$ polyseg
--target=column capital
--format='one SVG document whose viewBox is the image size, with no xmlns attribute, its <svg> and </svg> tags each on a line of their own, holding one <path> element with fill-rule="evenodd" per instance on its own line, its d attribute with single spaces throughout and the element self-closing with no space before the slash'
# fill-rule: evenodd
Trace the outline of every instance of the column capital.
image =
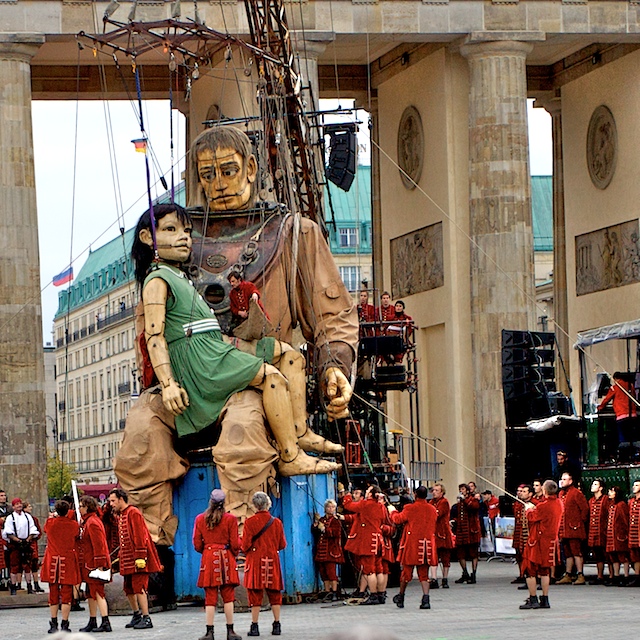
<svg viewBox="0 0 640 640">
<path fill-rule="evenodd" d="M 21 34 L 0 34 L 0 56 L 15 58 L 20 58 L 29 60 L 34 56 L 45 41 L 45 36 L 41 34 L 35 34 L 23 33 Z"/>
<path fill-rule="evenodd" d="M 467 40 L 460 48 L 460 54 L 469 59 L 509 55 L 520 55 L 526 57 L 533 49 L 533 44 L 528 41 L 506 39 L 504 40 L 485 40 L 473 41 Z"/>
<path fill-rule="evenodd" d="M 535 95 L 534 108 L 543 108 L 552 116 L 560 116 L 561 114 L 562 106 L 561 97 L 556 95 L 555 92 L 545 92 Z"/>
<path fill-rule="evenodd" d="M 299 56 L 309 59 L 313 59 L 317 60 L 319 56 L 323 54 L 326 49 L 327 45 L 335 40 L 335 32 L 292 32 L 292 42 L 296 51 Z"/>
</svg>

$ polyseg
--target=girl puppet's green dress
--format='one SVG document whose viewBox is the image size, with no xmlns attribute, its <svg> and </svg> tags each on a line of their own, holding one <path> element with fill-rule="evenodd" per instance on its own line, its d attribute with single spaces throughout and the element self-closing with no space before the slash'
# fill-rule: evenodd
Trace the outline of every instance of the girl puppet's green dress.
<svg viewBox="0 0 640 640">
<path fill-rule="evenodd" d="M 164 337 L 167 341 L 172 372 L 175 379 L 186 391 L 189 397 L 189 405 L 183 413 L 175 417 L 176 430 L 180 437 L 198 432 L 215 422 L 229 397 L 235 393 L 247 388 L 258 373 L 265 360 L 241 351 L 223 342 L 219 324 L 214 313 L 183 272 L 174 267 L 160 263 L 145 279 L 145 286 L 151 279 L 159 277 L 166 282 L 169 290 L 167 299 Z M 271 361 L 273 354 L 273 339 L 263 339 L 263 349 L 272 353 L 264 353 L 266 362 Z"/>
</svg>

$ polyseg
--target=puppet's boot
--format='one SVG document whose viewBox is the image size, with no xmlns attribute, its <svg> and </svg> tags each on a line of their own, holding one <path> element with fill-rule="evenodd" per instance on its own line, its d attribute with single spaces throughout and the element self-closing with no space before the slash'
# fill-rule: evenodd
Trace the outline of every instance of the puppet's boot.
<svg viewBox="0 0 640 640">
<path fill-rule="evenodd" d="M 267 420 L 279 447 L 280 453 L 279 471 L 284 476 L 329 473 L 339 468 L 338 464 L 307 455 L 299 446 L 296 433 L 290 396 L 286 379 L 280 374 L 271 373 L 265 376 L 263 388 L 263 403 Z"/>
<path fill-rule="evenodd" d="M 307 422 L 305 360 L 301 354 L 292 350 L 282 352 L 279 364 L 279 369 L 288 381 L 294 420 L 298 439 L 298 444 L 303 451 L 323 454 L 338 454 L 343 452 L 343 447 L 326 439 L 312 431 Z"/>
</svg>

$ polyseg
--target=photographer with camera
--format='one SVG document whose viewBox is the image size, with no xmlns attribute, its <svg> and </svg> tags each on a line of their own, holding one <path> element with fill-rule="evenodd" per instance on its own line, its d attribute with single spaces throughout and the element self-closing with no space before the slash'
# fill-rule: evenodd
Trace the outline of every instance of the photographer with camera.
<svg viewBox="0 0 640 640">
<path fill-rule="evenodd" d="M 10 570 L 10 595 L 15 595 L 22 582 L 22 571 L 27 575 L 28 593 L 34 593 L 31 584 L 32 543 L 40 534 L 32 516 L 23 511 L 23 501 L 19 498 L 14 498 L 12 502 L 13 512 L 7 516 L 2 533 L 2 537 L 8 543 Z"/>
<path fill-rule="evenodd" d="M 477 497 L 472 494 L 468 485 L 463 483 L 459 485 L 459 493 L 457 499 L 457 507 L 455 521 L 455 529 L 456 537 L 455 544 L 458 560 L 462 570 L 462 576 L 454 583 L 459 584 L 465 583 L 476 584 L 476 575 L 479 552 L 479 545 L 481 538 L 481 532 L 479 516 L 480 503 Z M 472 569 L 471 575 L 467 570 L 467 561 L 471 561 Z"/>
</svg>

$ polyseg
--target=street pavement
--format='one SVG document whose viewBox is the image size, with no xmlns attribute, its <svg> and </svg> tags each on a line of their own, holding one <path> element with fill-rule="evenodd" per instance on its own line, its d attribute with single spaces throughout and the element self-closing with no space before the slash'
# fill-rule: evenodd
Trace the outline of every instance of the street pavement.
<svg viewBox="0 0 640 640">
<path fill-rule="evenodd" d="M 334 633 L 366 626 L 361 635 L 345 636 L 344 640 L 503 640 L 507 638 L 553 640 L 635 638 L 640 629 L 636 613 L 640 598 L 640 589 L 597 586 L 552 586 L 550 593 L 551 610 L 520 611 L 518 607 L 527 595 L 509 583 L 518 572 L 511 562 L 480 561 L 477 585 L 457 585 L 452 582 L 461 575 L 458 567 L 452 567 L 449 590 L 433 590 L 431 596 L 432 610 L 419 610 L 421 591 L 415 579 L 408 587 L 404 609 L 398 609 L 390 600 L 398 589 L 390 589 L 387 604 L 382 606 L 357 606 L 310 604 L 283 606 L 281 616 L 283 639 L 308 640 L 326 640 Z M 111 617 L 113 629 L 110 640 L 140 640 L 146 636 L 149 640 L 197 640 L 205 632 L 204 613 L 202 607 L 182 605 L 175 611 L 152 614 L 154 628 L 150 630 L 132 630 L 123 628 L 130 618 L 123 616 Z M 0 637 L 13 640 L 59 637 L 46 635 L 49 617 L 48 608 L 43 607 L 26 609 L 0 609 Z M 245 639 L 250 625 L 250 613 L 240 613 L 235 615 L 235 630 Z M 272 612 L 266 611 L 260 614 L 260 637 L 271 637 Z M 71 614 L 71 629 L 75 631 L 86 624 L 89 615 L 86 611 Z M 217 640 L 226 640 L 224 616 L 217 612 L 215 630 Z M 593 567 L 587 567 L 587 576 L 594 571 Z M 3 605 L 9 596 L 1 596 Z"/>
</svg>

